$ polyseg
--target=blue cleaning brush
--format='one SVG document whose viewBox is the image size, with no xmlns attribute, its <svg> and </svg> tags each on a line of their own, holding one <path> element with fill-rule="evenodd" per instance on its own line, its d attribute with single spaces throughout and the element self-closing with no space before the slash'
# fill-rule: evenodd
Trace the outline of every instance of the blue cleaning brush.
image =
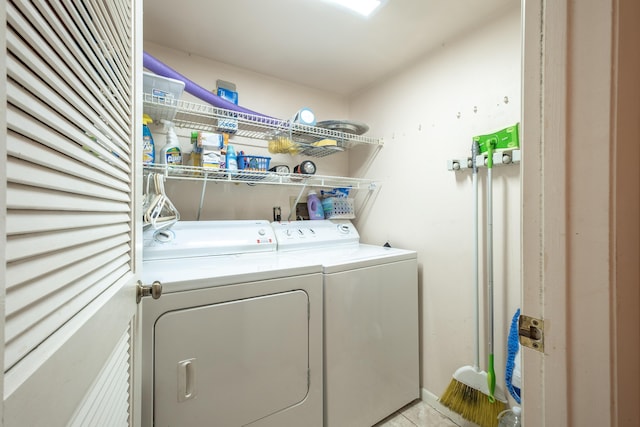
<svg viewBox="0 0 640 427">
<path fill-rule="evenodd" d="M 513 378 L 515 366 L 515 359 L 519 349 L 518 324 L 520 312 L 520 309 L 517 309 L 513 317 L 508 336 L 507 355 L 507 359 L 505 372 L 506 388 L 517 403 L 521 405 L 521 389 L 513 385 Z"/>
</svg>

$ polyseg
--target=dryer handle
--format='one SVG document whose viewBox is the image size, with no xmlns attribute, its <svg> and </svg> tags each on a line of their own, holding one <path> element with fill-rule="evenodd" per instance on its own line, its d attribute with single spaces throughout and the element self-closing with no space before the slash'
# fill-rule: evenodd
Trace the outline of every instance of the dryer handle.
<svg viewBox="0 0 640 427">
<path fill-rule="evenodd" d="M 189 359 L 178 362 L 178 402 L 182 402 L 194 398 L 196 395 L 196 358 Z"/>
</svg>

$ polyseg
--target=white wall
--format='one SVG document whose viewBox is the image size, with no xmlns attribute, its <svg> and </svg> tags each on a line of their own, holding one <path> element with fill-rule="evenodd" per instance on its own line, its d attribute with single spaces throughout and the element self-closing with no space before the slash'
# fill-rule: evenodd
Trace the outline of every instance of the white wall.
<svg viewBox="0 0 640 427">
<path fill-rule="evenodd" d="M 373 205 L 358 216 L 357 225 L 365 242 L 375 244 L 389 242 L 394 246 L 418 250 L 421 308 L 422 388 L 438 396 L 443 392 L 457 367 L 474 363 L 472 222 L 473 212 L 471 176 L 469 171 L 451 172 L 447 170 L 447 159 L 469 156 L 472 136 L 493 132 L 520 121 L 521 41 L 520 10 L 516 7 L 505 15 L 497 17 L 490 23 L 442 46 L 412 67 L 352 99 L 350 114 L 369 123 L 373 134 L 383 136 L 386 143 L 372 161 L 367 148 L 358 147 L 350 152 L 350 166 L 352 175 L 380 178 L 383 182 Z M 494 216 L 495 346 L 497 382 L 503 385 L 507 330 L 520 300 L 520 191 L 519 166 L 512 165 L 493 168 Z M 480 171 L 480 225 L 486 224 L 485 184 L 486 168 Z M 482 348 L 480 367 L 484 367 L 486 350 Z M 482 232 L 480 249 L 484 253 L 485 236 Z M 484 258 L 481 262 L 481 276 L 484 270 Z"/>
<path fill-rule="evenodd" d="M 404 71 L 349 100 L 145 42 L 146 51 L 204 87 L 214 88 L 217 78 L 236 82 L 241 106 L 286 119 L 303 106 L 312 107 L 318 120 L 349 118 L 366 122 L 370 127 L 369 135 L 384 138 L 386 144 L 379 152 L 366 147 L 357 147 L 348 153 L 313 160 L 323 175 L 348 175 L 380 179 L 383 185 L 375 193 L 358 195 L 357 225 L 365 242 L 418 250 L 421 308 L 422 388 L 439 396 L 448 384 L 455 369 L 474 362 L 472 266 L 472 189 L 470 172 L 447 172 L 447 159 L 468 156 L 473 135 L 489 133 L 520 121 L 520 13 L 517 7 L 506 15 L 496 17 L 493 22 L 447 43 Z M 503 385 L 507 328 L 520 299 L 520 187 L 518 166 L 494 168 L 494 233 L 496 333 L 495 349 L 498 380 Z M 289 196 L 297 194 L 297 189 L 225 184 L 208 184 L 202 219 L 271 219 L 271 206 L 281 205 L 285 216 Z M 167 182 L 169 195 L 185 219 L 195 219 L 202 184 Z M 303 159 L 278 154 L 271 162 L 293 166 Z M 481 171 L 481 225 L 486 222 L 484 198 L 485 172 Z M 252 141 L 241 149 L 265 153 L 266 142 Z M 189 151 L 188 130 L 179 130 L 185 151 Z M 164 142 L 160 129 L 152 128 L 157 145 Z M 482 346 L 481 366 L 484 367 L 486 349 Z M 184 99 L 195 100 L 187 94 Z"/>
</svg>

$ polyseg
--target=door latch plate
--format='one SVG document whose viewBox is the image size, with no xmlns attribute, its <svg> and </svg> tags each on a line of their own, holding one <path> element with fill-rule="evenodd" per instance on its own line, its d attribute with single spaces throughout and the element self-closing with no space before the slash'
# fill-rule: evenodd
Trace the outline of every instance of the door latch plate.
<svg viewBox="0 0 640 427">
<path fill-rule="evenodd" d="M 518 331 L 519 337 L 519 341 L 521 345 L 544 353 L 544 322 L 543 320 L 524 315 L 519 315 L 519 322 Z"/>
</svg>

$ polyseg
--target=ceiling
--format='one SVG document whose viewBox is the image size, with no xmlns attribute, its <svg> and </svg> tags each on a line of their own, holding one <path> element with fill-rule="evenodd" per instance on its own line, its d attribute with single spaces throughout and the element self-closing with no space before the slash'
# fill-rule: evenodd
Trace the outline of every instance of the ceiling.
<svg viewBox="0 0 640 427">
<path fill-rule="evenodd" d="M 520 0 L 386 0 L 385 4 L 369 18 L 364 18 L 323 0 L 144 0 L 144 40 L 287 81 L 330 92 L 348 96 L 413 63 L 433 49 L 478 26 L 488 25 L 493 17 L 520 4 Z"/>
</svg>

